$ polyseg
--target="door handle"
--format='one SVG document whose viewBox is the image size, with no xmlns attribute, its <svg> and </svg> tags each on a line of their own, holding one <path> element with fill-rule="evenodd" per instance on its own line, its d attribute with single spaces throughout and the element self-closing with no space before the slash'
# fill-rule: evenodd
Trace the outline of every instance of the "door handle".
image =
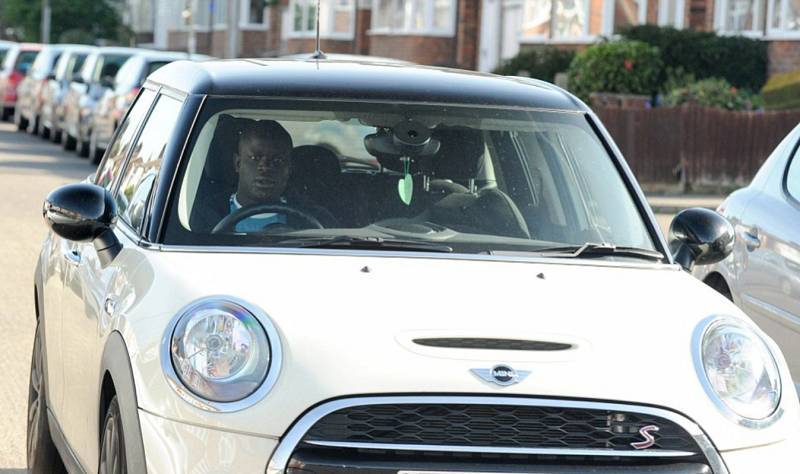
<svg viewBox="0 0 800 474">
<path fill-rule="evenodd" d="M 63 249 L 62 254 L 67 263 L 73 266 L 78 266 L 81 262 L 81 256 L 79 252 L 74 249 Z"/>
<path fill-rule="evenodd" d="M 761 240 L 758 235 L 759 233 L 756 227 L 746 230 L 742 233 L 743 239 L 748 250 L 753 251 L 761 246 Z"/>
</svg>

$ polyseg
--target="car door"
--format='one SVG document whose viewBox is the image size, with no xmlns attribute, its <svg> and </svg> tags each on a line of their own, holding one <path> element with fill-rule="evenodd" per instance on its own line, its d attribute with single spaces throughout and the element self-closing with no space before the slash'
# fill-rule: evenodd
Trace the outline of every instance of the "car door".
<svg viewBox="0 0 800 474">
<path fill-rule="evenodd" d="M 87 424 L 97 420 L 97 406 L 90 406 L 99 395 L 97 368 L 102 352 L 102 342 L 108 328 L 103 317 L 105 310 L 105 296 L 119 269 L 114 263 L 103 267 L 98 259 L 97 253 L 91 243 L 80 243 L 62 240 L 62 252 L 68 264 L 65 271 L 61 303 L 61 359 L 55 362 L 63 375 L 63 404 L 56 408 L 56 416 L 65 435 L 85 466 L 93 466 L 95 462 L 81 456 L 87 446 L 96 441 L 89 433 L 94 433 Z M 94 179 L 96 184 L 112 191 L 121 180 L 126 160 L 135 148 L 142 125 L 152 107 L 156 93 L 146 88 L 139 97 L 124 121 Z M 127 242 L 126 237 L 115 229 L 121 242 Z"/>
<path fill-rule="evenodd" d="M 780 170 L 780 179 L 773 180 L 771 186 L 753 199 L 744 214 L 740 234 L 743 244 L 743 263 L 740 283 L 741 303 L 749 315 L 778 343 L 787 359 L 795 381 L 800 381 L 800 224 L 800 160 L 797 146 L 789 147 L 790 159 L 785 161 Z"/>
</svg>

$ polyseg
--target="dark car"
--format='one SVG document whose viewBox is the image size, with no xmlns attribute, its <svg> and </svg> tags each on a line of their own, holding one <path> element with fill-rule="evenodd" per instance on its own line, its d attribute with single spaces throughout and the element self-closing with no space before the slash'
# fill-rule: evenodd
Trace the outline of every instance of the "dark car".
<svg viewBox="0 0 800 474">
<path fill-rule="evenodd" d="M 36 318 L 28 416 L 28 461 L 32 472 L 52 472 L 64 461 L 71 472 L 386 473 L 741 473 L 767 459 L 774 466 L 791 466 L 800 444 L 800 402 L 781 382 L 789 373 L 779 351 L 735 306 L 681 269 L 726 258 L 733 231 L 723 218 L 706 209 L 686 210 L 675 218 L 676 237 L 668 244 L 621 154 L 595 114 L 571 94 L 541 81 L 438 68 L 335 61 L 248 60 L 173 62 L 151 75 L 124 117 L 94 175 L 51 192 L 43 206 L 47 232 L 35 273 Z M 328 141 L 337 129 L 342 141 Z"/>
<path fill-rule="evenodd" d="M 42 47 L 42 44 L 26 43 L 20 43 L 12 46 L 7 52 L 0 69 L 0 116 L 4 121 L 13 116 L 17 101 L 17 89 L 32 65 Z"/>
<path fill-rule="evenodd" d="M 177 60 L 188 59 L 199 61 L 212 58 L 204 55 L 190 55 L 186 53 L 175 52 L 143 51 L 132 56 L 123 64 L 114 80 L 114 87 L 107 90 L 99 101 L 94 114 L 91 129 L 89 145 L 89 159 L 95 164 L 99 162 L 113 134 L 130 105 L 138 94 L 147 77 L 154 72 L 165 65 Z"/>
<path fill-rule="evenodd" d="M 62 144 L 65 150 L 76 149 L 79 155 L 86 157 L 89 153 L 89 140 L 91 132 L 92 117 L 98 102 L 105 92 L 113 87 L 115 77 L 126 60 L 142 50 L 137 48 L 103 47 L 95 50 L 87 57 L 78 75 L 74 76 L 64 100 L 64 124 L 62 130 Z"/>
<path fill-rule="evenodd" d="M 42 93 L 42 100 L 40 133 L 42 137 L 49 138 L 55 142 L 60 142 L 64 117 L 63 102 L 73 77 L 78 74 L 84 62 L 90 53 L 97 48 L 90 46 L 75 45 L 67 47 L 62 53 Z"/>
<path fill-rule="evenodd" d="M 14 122 L 19 130 L 27 130 L 35 134 L 39 133 L 45 90 L 48 86 L 50 79 L 54 77 L 54 68 L 64 49 L 72 45 L 45 45 L 38 54 L 30 69 L 18 88 L 18 100 L 14 115 Z"/>
</svg>

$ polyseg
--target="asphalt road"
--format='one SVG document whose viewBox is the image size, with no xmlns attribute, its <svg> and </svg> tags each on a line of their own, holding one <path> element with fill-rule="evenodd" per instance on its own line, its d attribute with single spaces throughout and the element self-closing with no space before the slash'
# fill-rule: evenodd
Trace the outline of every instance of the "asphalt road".
<svg viewBox="0 0 800 474">
<path fill-rule="evenodd" d="M 35 322 L 33 299 L 33 273 L 41 242 L 46 230 L 41 215 L 42 202 L 46 195 L 57 186 L 82 180 L 95 168 L 73 153 L 62 151 L 60 147 L 36 137 L 16 131 L 10 123 L 0 123 L 0 249 L 3 269 L 0 273 L 0 365 L 2 369 L 0 383 L 0 474 L 21 474 L 25 472 L 26 458 L 26 421 L 29 365 Z M 658 215 L 662 227 L 668 226 L 671 215 Z"/>
<path fill-rule="evenodd" d="M 2 266 L 0 273 L 0 365 L 2 369 L 0 381 L 0 474 L 24 473 L 26 463 L 26 422 L 29 366 L 35 323 L 33 300 L 33 274 L 42 238 L 46 231 L 41 212 L 43 199 L 49 191 L 60 185 L 84 179 L 94 168 L 85 160 L 72 153 L 63 152 L 60 147 L 42 139 L 16 131 L 12 124 L 2 123 L 0 127 L 0 243 Z"/>
</svg>

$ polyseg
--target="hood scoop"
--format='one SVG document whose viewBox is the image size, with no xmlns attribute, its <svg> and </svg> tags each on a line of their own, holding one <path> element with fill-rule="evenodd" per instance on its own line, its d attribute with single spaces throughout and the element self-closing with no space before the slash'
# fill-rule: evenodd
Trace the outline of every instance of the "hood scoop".
<svg viewBox="0 0 800 474">
<path fill-rule="evenodd" d="M 563 351 L 572 349 L 574 346 L 571 344 L 531 340 L 488 338 L 461 337 L 459 338 L 416 338 L 412 340 L 415 344 L 423 346 L 456 349 L 487 350 L 518 351 Z"/>
</svg>

